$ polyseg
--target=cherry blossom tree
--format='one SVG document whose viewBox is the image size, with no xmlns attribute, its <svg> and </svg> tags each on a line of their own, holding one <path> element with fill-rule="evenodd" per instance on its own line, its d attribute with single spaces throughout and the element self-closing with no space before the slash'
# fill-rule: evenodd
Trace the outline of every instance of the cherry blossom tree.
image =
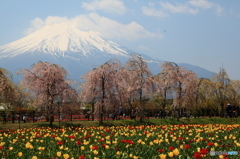
<svg viewBox="0 0 240 159">
<path fill-rule="evenodd" d="M 149 96 L 153 89 L 153 83 L 151 79 L 152 75 L 149 69 L 148 68 L 146 61 L 140 55 L 134 54 L 133 54 L 129 60 L 127 62 L 125 67 L 128 69 L 128 80 L 127 78 L 129 89 L 128 87 L 128 91 L 131 97 L 133 97 L 140 102 L 139 106 L 137 108 L 140 118 L 140 121 L 142 121 L 144 116 L 145 111 L 144 113 L 145 106 L 144 99 L 148 98 L 148 94 Z"/>
<path fill-rule="evenodd" d="M 221 111 L 221 117 L 224 117 L 224 107 L 231 99 L 231 95 L 236 93 L 233 87 L 232 86 L 232 82 L 224 68 L 221 68 L 218 74 L 216 74 L 213 78 L 213 79 L 215 82 L 215 86 L 216 100 L 219 105 L 220 105 Z"/>
<path fill-rule="evenodd" d="M 197 87 L 197 93 L 196 104 L 197 108 L 196 108 L 198 111 L 200 107 L 203 110 L 211 110 L 208 113 L 211 118 L 211 115 L 219 112 L 217 99 L 216 92 L 216 81 L 212 81 L 208 79 L 204 78 L 203 78 L 199 80 L 199 83 Z"/>
<path fill-rule="evenodd" d="M 12 80 L 12 74 L 10 72 L 3 68 L 0 68 L 0 103 L 12 103 L 14 101 L 16 93 L 15 90 L 15 86 Z"/>
<path fill-rule="evenodd" d="M 59 65 L 53 64 L 46 62 L 38 62 L 30 67 L 30 69 L 23 69 L 17 73 L 23 75 L 23 80 L 22 78 L 21 84 L 25 86 L 30 93 L 34 95 L 37 100 L 39 105 L 44 105 L 46 108 L 47 112 L 46 116 L 49 120 L 50 122 L 50 126 L 52 126 L 52 123 L 54 119 L 54 112 L 56 105 L 57 102 L 59 102 L 76 101 L 77 95 L 77 93 L 75 89 L 71 87 L 66 79 L 66 78 L 68 74 L 66 70 Z"/>
<path fill-rule="evenodd" d="M 196 119 L 196 116 L 200 117 L 200 107 L 203 107 L 203 103 L 207 101 L 207 99 L 211 99 L 214 100 L 212 94 L 213 94 L 212 91 L 213 93 L 212 85 L 212 81 L 208 80 L 210 79 L 204 78 L 200 78 L 198 81 L 198 83 L 196 87 L 196 92 L 195 103 L 194 116 Z"/>
<path fill-rule="evenodd" d="M 187 95 L 190 96 L 190 94 L 194 93 L 196 88 L 197 82 L 197 78 L 196 74 L 191 71 L 185 70 L 187 69 L 183 67 L 179 67 L 176 63 L 172 62 L 164 62 L 162 65 L 162 71 L 165 75 L 166 80 L 171 83 L 172 87 L 173 92 L 174 90 L 174 95 L 173 106 L 174 110 L 177 110 L 177 119 L 179 119 L 180 115 L 179 109 L 181 108 L 184 101 L 184 97 Z"/>
<path fill-rule="evenodd" d="M 167 74 L 162 72 L 154 76 L 153 77 L 152 79 L 155 84 L 156 88 L 156 89 L 155 93 L 159 95 L 159 96 L 162 100 L 162 104 L 161 105 L 164 110 L 166 106 L 167 95 L 171 93 L 172 83 L 170 83 L 170 79 L 169 81 L 165 76 Z"/>
<path fill-rule="evenodd" d="M 235 93 L 233 95 L 233 99 L 234 103 L 232 104 L 237 105 L 239 106 L 240 104 L 240 94 L 239 96 L 240 88 L 240 80 L 232 80 L 232 82 L 233 88 Z"/>
<path fill-rule="evenodd" d="M 93 102 L 96 101 L 93 108 L 95 116 L 96 115 L 98 115 L 100 124 L 102 124 L 103 120 L 103 116 L 105 112 L 105 110 L 112 106 L 112 105 L 116 105 L 117 94 L 118 94 L 117 90 L 115 86 L 116 82 L 115 83 L 117 71 L 121 68 L 121 64 L 118 60 L 114 59 L 112 59 L 100 66 L 90 71 L 81 78 L 86 82 L 83 83 L 81 87 L 81 91 L 80 95 L 82 100 L 85 101 L 89 101 Z"/>
</svg>

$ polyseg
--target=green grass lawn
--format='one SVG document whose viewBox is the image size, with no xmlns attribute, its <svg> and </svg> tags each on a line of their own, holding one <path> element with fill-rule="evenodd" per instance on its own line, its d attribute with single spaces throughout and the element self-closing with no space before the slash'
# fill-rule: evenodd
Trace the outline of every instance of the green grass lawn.
<svg viewBox="0 0 240 159">
<path fill-rule="evenodd" d="M 240 119 L 239 117 L 237 118 L 189 118 L 191 119 L 181 118 L 178 122 L 177 119 L 146 119 L 142 122 L 141 123 L 139 119 L 135 120 L 126 119 L 122 120 L 109 120 L 103 121 L 102 127 L 103 126 L 123 126 L 128 125 L 132 126 L 143 125 L 168 125 L 189 124 L 240 124 Z M 49 127 L 49 122 L 38 122 L 22 123 L 22 121 L 19 125 L 19 123 L 13 123 L 15 124 L 9 123 L 5 124 L 1 123 L 0 128 L 1 130 L 6 129 L 30 128 L 41 127 Z M 53 127 L 88 127 L 86 126 L 94 127 L 99 126 L 99 121 L 61 121 L 60 124 L 57 120 L 57 122 L 53 122 Z"/>
</svg>

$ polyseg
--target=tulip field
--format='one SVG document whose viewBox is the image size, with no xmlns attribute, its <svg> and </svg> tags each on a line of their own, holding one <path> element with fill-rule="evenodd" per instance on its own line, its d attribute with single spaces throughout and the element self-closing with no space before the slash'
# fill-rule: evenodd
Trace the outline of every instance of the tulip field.
<svg viewBox="0 0 240 159">
<path fill-rule="evenodd" d="M 219 124 L 200 124 L 198 125 L 162 125 L 158 126 L 154 125 L 150 126 L 136 126 L 88 127 L 51 128 L 47 127 L 26 129 L 8 130 L 1 130 L 0 135 L 0 158 L 3 159 L 189 159 L 210 158 L 235 159 L 240 158 L 240 125 L 238 124 L 225 125 Z M 210 151 L 237 151 L 238 155 L 210 155 Z"/>
</svg>

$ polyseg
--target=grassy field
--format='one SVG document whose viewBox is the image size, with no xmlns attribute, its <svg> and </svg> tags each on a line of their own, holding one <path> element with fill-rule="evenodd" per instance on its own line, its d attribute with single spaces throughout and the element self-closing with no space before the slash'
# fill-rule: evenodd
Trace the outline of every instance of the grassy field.
<svg viewBox="0 0 240 159">
<path fill-rule="evenodd" d="M 133 126 L 142 125 L 169 125 L 190 124 L 240 124 L 240 119 L 239 117 L 237 118 L 193 118 L 187 119 L 181 118 L 178 122 L 177 119 L 146 119 L 142 122 L 141 123 L 139 119 L 135 120 L 126 119 L 122 120 L 109 120 L 103 121 L 102 127 L 103 126 L 124 126 L 129 125 Z M 45 127 L 49 127 L 49 122 L 34 122 L 26 123 L 20 122 L 22 123 L 13 123 L 15 124 L 9 123 L 5 124 L 1 123 L 0 128 L 1 130 L 6 129 L 11 129 L 28 128 Z M 55 121 L 57 122 L 53 122 L 53 127 L 89 127 L 87 126 L 94 127 L 99 126 L 99 121 L 60 121 L 62 122 Z"/>
</svg>

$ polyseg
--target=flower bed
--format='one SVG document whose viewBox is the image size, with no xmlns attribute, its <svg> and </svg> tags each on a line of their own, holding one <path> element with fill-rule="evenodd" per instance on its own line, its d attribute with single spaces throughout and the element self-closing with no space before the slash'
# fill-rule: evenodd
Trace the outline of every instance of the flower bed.
<svg viewBox="0 0 240 159">
<path fill-rule="evenodd" d="M 175 159 L 180 158 L 184 159 L 191 158 L 232 158 L 234 159 L 240 157 L 240 125 L 221 125 L 189 125 L 135 126 L 102 127 L 66 128 L 55 129 L 51 128 L 37 128 L 29 129 L 7 130 L 2 130 L 0 134 L 0 157 L 12 159 L 13 158 L 36 159 L 75 159 L 124 159 L 122 158 L 131 159 L 159 159 L 171 158 Z M 238 151 L 239 155 L 217 155 L 211 156 L 209 152 L 214 150 L 219 152 L 224 151 Z"/>
</svg>

